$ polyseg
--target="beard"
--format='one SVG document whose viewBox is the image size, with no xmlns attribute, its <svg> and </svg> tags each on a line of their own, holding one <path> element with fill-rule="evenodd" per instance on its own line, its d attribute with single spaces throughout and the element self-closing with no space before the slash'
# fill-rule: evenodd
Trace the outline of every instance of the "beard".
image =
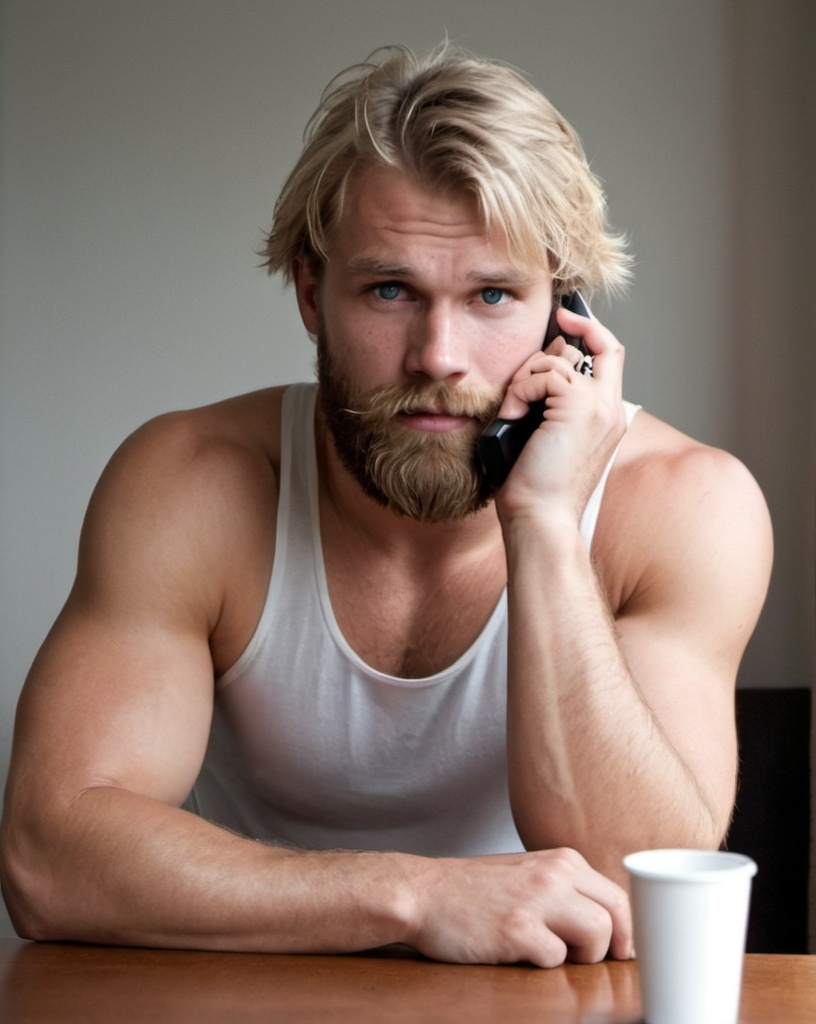
<svg viewBox="0 0 816 1024">
<path fill-rule="evenodd" d="M 441 381 L 380 386 L 367 392 L 357 391 L 329 348 L 324 330 L 317 337 L 317 358 L 320 402 L 337 452 L 343 464 L 368 496 L 399 514 L 428 524 L 460 520 L 486 507 L 493 493 L 486 481 L 477 453 L 478 435 L 496 415 L 503 399 L 499 392 L 490 393 L 462 385 L 453 388 Z M 473 418 L 479 429 L 435 432 L 416 430 L 401 422 L 401 415 L 431 411 Z"/>
</svg>

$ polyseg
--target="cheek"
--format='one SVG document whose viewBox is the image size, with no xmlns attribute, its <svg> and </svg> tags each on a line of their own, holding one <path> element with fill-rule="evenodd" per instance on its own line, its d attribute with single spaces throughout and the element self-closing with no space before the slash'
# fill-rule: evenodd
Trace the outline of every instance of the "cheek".
<svg viewBox="0 0 816 1024">
<path fill-rule="evenodd" d="M 382 383 L 393 383 L 401 374 L 404 353 L 400 341 L 385 323 L 372 323 L 368 317 L 340 317 L 332 318 L 331 325 L 321 324 L 322 335 L 328 345 L 335 364 L 356 380 L 363 382 L 370 381 L 375 385 Z"/>
<path fill-rule="evenodd" d="M 321 319 L 321 328 L 318 335 L 318 368 L 322 380 L 326 372 L 330 372 L 334 381 L 349 395 L 361 395 L 382 384 L 394 382 L 394 372 L 384 355 L 383 343 L 371 332 L 361 331 L 357 334 L 352 325 L 333 319 L 330 330 Z"/>
<path fill-rule="evenodd" d="M 541 350 L 541 343 L 536 339 L 531 343 L 530 338 L 503 339 L 493 338 L 489 346 L 481 347 L 477 357 L 472 364 L 478 371 L 485 381 L 504 390 L 508 386 L 515 375 L 524 364 Z"/>
</svg>

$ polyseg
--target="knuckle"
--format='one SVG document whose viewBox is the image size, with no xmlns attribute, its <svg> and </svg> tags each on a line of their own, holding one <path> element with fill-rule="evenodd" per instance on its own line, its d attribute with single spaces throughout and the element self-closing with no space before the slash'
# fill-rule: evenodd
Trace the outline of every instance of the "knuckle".
<svg viewBox="0 0 816 1024">
<path fill-rule="evenodd" d="M 582 866 L 586 863 L 582 855 L 576 849 L 569 847 L 560 847 L 552 850 L 553 862 L 563 870 L 572 869 Z"/>
<path fill-rule="evenodd" d="M 609 900 L 609 906 L 612 913 L 619 919 L 628 919 L 630 912 L 630 905 L 629 896 L 623 888 L 615 886 Z"/>
<path fill-rule="evenodd" d="M 542 890 L 547 891 L 560 888 L 571 881 L 584 862 L 580 854 L 573 849 L 565 847 L 543 851 L 530 864 L 532 874 L 531 883 Z"/>
<path fill-rule="evenodd" d="M 525 908 L 521 906 L 515 906 L 508 910 L 503 920 L 501 929 L 504 936 L 509 940 L 513 941 L 529 934 L 533 925 L 533 920 L 529 911 Z"/>
<path fill-rule="evenodd" d="M 507 961 L 528 961 L 542 967 L 555 967 L 565 962 L 569 952 L 566 942 L 542 922 L 522 908 L 517 908 L 507 914 L 500 932 L 500 947 L 505 951 L 501 959 Z"/>
<path fill-rule="evenodd" d="M 607 946 L 612 932 L 612 918 L 609 910 L 600 904 L 596 903 L 592 903 L 585 909 L 587 930 L 590 935 L 598 937 L 604 940 Z"/>
</svg>

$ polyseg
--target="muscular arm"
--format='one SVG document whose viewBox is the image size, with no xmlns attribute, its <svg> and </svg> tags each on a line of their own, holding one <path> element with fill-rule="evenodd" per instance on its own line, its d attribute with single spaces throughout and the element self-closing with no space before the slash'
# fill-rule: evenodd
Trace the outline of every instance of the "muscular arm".
<svg viewBox="0 0 816 1024">
<path fill-rule="evenodd" d="M 624 895 L 579 858 L 558 853 L 458 860 L 354 852 L 308 853 L 277 848 L 234 835 L 181 809 L 202 763 L 212 714 L 214 655 L 235 630 L 235 595 L 274 532 L 274 477 L 266 457 L 227 437 L 211 438 L 208 424 L 186 416 L 152 425 L 125 445 L 106 472 L 92 500 L 83 533 L 76 584 L 62 614 L 35 662 L 21 697 L 2 833 L 2 887 L 20 933 L 33 938 L 185 947 L 282 951 L 348 951 L 404 941 L 433 956 L 452 960 L 497 962 L 525 959 L 544 965 L 629 953 L 630 923 Z"/>
<path fill-rule="evenodd" d="M 734 796 L 736 765 L 733 692 L 738 664 L 764 598 L 770 566 L 770 531 L 764 502 L 748 472 L 731 456 L 697 445 L 640 413 L 618 457 L 623 466 L 610 477 L 592 559 L 577 529 L 586 487 L 579 481 L 577 491 L 564 484 L 585 455 L 567 446 L 562 476 L 534 493 L 519 486 L 501 508 L 508 560 L 510 610 L 508 736 L 511 795 L 517 825 L 528 849 L 573 845 L 610 878 L 622 878 L 621 857 L 631 850 L 658 846 L 717 847 L 727 829 Z M 576 425 L 568 405 L 555 429 Z M 544 439 L 540 462 L 558 463 Z M 600 382 L 581 381 L 588 391 Z"/>
<path fill-rule="evenodd" d="M 33 666 L 19 705 L 4 832 L 5 884 L 13 916 L 34 936 L 156 943 L 164 930 L 171 944 L 192 942 L 196 931 L 211 930 L 227 941 L 250 894 L 227 882 L 238 853 L 259 868 L 262 850 L 239 845 L 234 837 L 178 810 L 195 780 L 206 746 L 213 700 L 213 665 L 209 643 L 218 626 L 224 595 L 222 564 L 234 557 L 226 541 L 242 523 L 234 518 L 239 504 L 257 508 L 259 496 L 248 491 L 239 453 L 226 442 L 209 443 L 185 419 L 151 425 L 124 446 L 102 478 L 90 505 L 81 541 L 77 578 L 68 602 Z M 206 887 L 208 914 L 200 914 L 201 890 Z"/>
</svg>

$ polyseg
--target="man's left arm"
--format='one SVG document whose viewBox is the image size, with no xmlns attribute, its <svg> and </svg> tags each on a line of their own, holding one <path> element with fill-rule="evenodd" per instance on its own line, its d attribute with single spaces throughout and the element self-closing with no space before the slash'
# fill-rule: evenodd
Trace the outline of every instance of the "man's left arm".
<svg viewBox="0 0 816 1024">
<path fill-rule="evenodd" d="M 499 502 L 508 560 L 509 631 L 508 670 L 508 760 L 511 800 L 517 827 L 527 848 L 575 847 L 601 872 L 620 881 L 622 855 L 635 849 L 672 846 L 716 848 L 727 830 L 733 805 L 737 766 L 734 708 L 735 674 L 765 597 L 771 561 L 771 534 L 766 505 L 752 477 L 734 457 L 691 441 L 645 414 L 639 414 L 608 484 L 591 557 L 579 532 L 576 497 L 557 481 L 559 456 L 565 464 L 580 457 L 563 438 L 581 435 L 581 403 L 569 390 L 574 382 L 568 374 L 557 417 L 522 471 L 516 490 Z M 525 481 L 546 465 L 555 468 L 538 501 L 518 500 Z"/>
</svg>

